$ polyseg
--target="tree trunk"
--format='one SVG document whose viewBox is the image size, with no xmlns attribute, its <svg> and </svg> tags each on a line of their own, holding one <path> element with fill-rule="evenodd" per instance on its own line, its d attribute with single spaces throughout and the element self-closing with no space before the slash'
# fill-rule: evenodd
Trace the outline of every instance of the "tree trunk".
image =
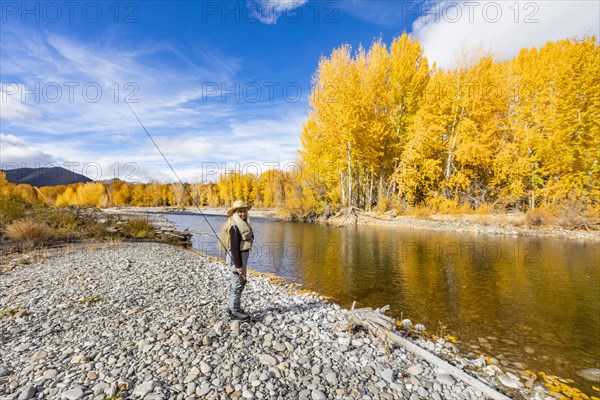
<svg viewBox="0 0 600 400">
<path fill-rule="evenodd" d="M 345 204 L 346 200 L 345 190 L 344 177 L 343 171 L 340 171 L 340 183 L 342 200 L 342 204 Z"/>
<path fill-rule="evenodd" d="M 348 191 L 347 189 L 348 204 L 349 206 L 353 206 L 353 202 L 352 197 L 353 199 L 352 186 L 352 177 L 351 162 L 351 158 L 350 145 L 351 144 L 347 143 L 347 157 L 348 179 Z"/>
<path fill-rule="evenodd" d="M 370 183 L 369 193 L 368 200 L 368 210 L 371 211 L 372 207 L 372 201 L 373 183 L 373 172 L 371 172 Z"/>
</svg>

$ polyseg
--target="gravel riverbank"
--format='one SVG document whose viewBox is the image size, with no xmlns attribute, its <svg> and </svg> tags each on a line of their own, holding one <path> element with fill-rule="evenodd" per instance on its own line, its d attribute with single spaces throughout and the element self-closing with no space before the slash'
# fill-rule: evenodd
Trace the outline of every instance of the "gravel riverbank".
<svg viewBox="0 0 600 400">
<path fill-rule="evenodd" d="M 230 322 L 226 316 L 227 272 L 224 263 L 184 249 L 163 244 L 146 242 L 80 246 L 35 264 L 21 266 L 0 276 L 0 399 L 90 399 L 121 398 L 166 399 L 226 399 L 230 398 L 291 399 L 481 399 L 481 393 L 432 366 L 400 347 L 387 350 L 373 338 L 361 332 L 352 336 L 344 329 L 345 311 L 314 294 L 301 294 L 281 285 L 274 284 L 266 277 L 252 274 L 243 297 L 243 307 L 257 319 L 252 323 Z M 546 398 L 541 387 L 531 392 L 523 389 L 518 377 L 503 374 L 480 360 L 469 361 L 456 354 L 452 345 L 417 340 L 418 344 L 439 355 L 453 356 L 453 365 L 471 368 L 478 363 L 483 376 L 493 385 L 497 383 L 501 391 L 517 398 Z"/>
</svg>

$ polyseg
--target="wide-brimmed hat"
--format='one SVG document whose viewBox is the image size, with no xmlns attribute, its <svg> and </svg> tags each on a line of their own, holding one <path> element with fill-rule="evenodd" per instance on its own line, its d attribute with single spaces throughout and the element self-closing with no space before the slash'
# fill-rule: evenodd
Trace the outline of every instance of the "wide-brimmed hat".
<svg viewBox="0 0 600 400">
<path fill-rule="evenodd" d="M 228 216 L 232 216 L 235 211 L 240 208 L 245 208 L 249 210 L 254 205 L 251 203 L 246 203 L 240 200 L 235 200 L 231 208 L 227 211 Z"/>
</svg>

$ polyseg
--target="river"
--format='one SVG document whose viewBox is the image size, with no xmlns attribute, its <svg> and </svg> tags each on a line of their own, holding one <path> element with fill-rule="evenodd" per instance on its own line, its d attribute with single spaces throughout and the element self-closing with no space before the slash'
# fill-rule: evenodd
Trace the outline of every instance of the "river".
<svg viewBox="0 0 600 400">
<path fill-rule="evenodd" d="M 600 242 L 534 237 L 491 235 L 403 229 L 378 226 L 334 227 L 318 224 L 284 222 L 257 218 L 252 220 L 256 239 L 248 265 L 256 271 L 273 273 L 333 299 L 347 308 L 356 300 L 358 307 L 391 305 L 388 315 L 405 318 L 425 325 L 430 332 L 455 335 L 463 351 L 497 357 L 505 370 L 521 371 L 525 368 L 536 371 L 542 371 L 575 380 L 574 386 L 594 395 L 591 385 L 576 375 L 576 371 L 588 368 L 600 368 Z M 194 232 L 193 247 L 207 254 L 224 257 L 210 228 L 199 214 L 165 214 L 180 228 Z M 218 230 L 225 220 L 224 216 L 207 215 L 210 224 Z"/>
</svg>

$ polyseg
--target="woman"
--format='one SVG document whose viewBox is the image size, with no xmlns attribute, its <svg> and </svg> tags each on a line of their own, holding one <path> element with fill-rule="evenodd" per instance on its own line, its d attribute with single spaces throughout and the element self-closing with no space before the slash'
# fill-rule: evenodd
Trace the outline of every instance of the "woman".
<svg viewBox="0 0 600 400">
<path fill-rule="evenodd" d="M 245 287 L 246 283 L 247 263 L 254 238 L 248 215 L 248 211 L 253 205 L 237 199 L 227 213 L 229 217 L 222 230 L 222 235 L 223 243 L 227 250 L 226 259 L 226 263 L 231 273 L 230 282 L 230 290 L 228 302 L 228 312 L 232 320 L 248 321 L 251 317 L 243 311 L 240 306 L 241 295 Z"/>
</svg>

